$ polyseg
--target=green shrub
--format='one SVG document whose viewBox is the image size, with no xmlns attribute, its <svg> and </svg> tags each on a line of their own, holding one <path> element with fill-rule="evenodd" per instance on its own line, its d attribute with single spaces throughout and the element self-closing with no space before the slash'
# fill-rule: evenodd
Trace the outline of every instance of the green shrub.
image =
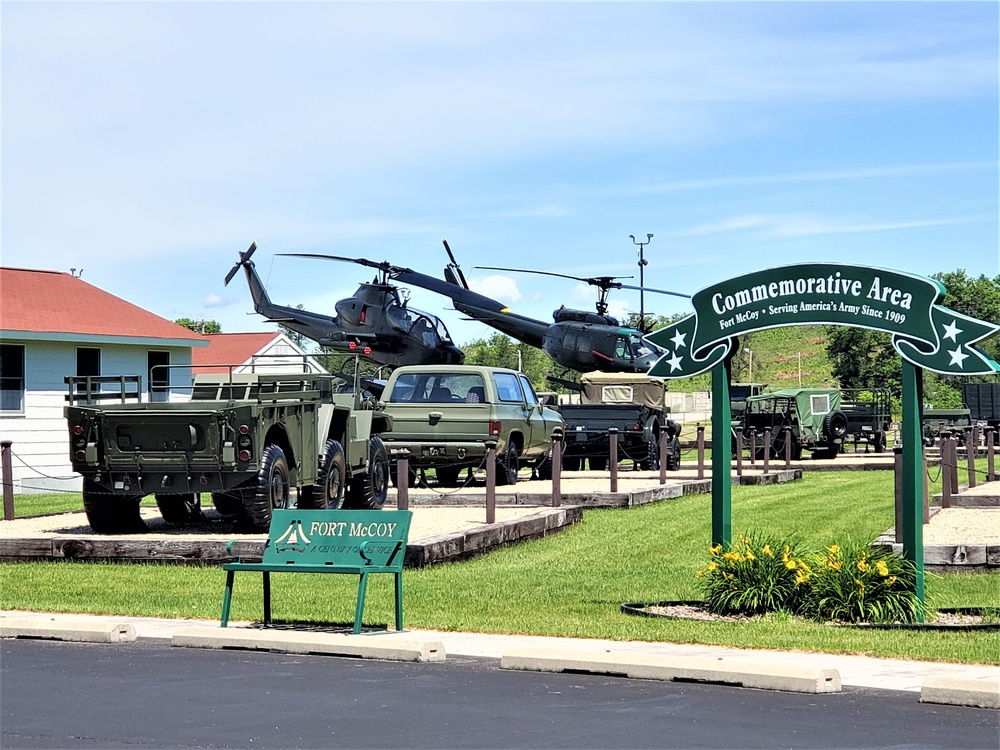
<svg viewBox="0 0 1000 750">
<path fill-rule="evenodd" d="M 811 570 L 796 547 L 797 542 L 788 538 L 768 537 L 758 532 L 751 532 L 741 536 L 727 550 L 720 545 L 710 548 L 711 559 L 705 568 L 697 572 L 708 610 L 720 614 L 737 614 L 750 615 L 781 610 L 796 611 Z"/>
<path fill-rule="evenodd" d="M 862 542 L 849 540 L 842 546 L 832 545 L 822 554 L 817 556 L 817 561 L 812 570 L 800 611 L 804 615 L 817 620 L 876 623 L 915 622 L 921 613 L 921 604 L 915 593 L 916 574 L 913 563 L 883 548 L 874 548 Z"/>
</svg>

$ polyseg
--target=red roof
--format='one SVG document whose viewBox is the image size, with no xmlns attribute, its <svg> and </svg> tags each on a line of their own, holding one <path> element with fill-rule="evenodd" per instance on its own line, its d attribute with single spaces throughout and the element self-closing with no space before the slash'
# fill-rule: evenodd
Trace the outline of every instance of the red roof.
<svg viewBox="0 0 1000 750">
<path fill-rule="evenodd" d="M 218 365 L 241 364 L 248 362 L 252 356 L 260 352 L 271 343 L 282 336 L 282 332 L 255 332 L 253 333 L 228 333 L 206 334 L 202 337 L 210 343 L 207 347 L 197 347 L 192 350 L 192 365 L 197 366 L 197 373 L 228 372 L 228 367 L 207 367 L 203 365 Z"/>
<path fill-rule="evenodd" d="M 60 333 L 152 339 L 165 339 L 202 341 L 201 335 L 93 286 L 79 278 L 63 272 L 0 267 L 0 330 L 39 333 Z"/>
</svg>

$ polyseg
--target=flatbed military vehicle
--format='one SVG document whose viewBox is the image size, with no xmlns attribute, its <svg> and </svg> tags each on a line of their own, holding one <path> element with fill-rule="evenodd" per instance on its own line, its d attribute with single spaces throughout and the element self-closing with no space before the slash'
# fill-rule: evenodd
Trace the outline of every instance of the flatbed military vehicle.
<svg viewBox="0 0 1000 750">
<path fill-rule="evenodd" d="M 200 497 L 208 492 L 216 509 L 248 530 L 267 532 L 273 509 L 293 507 L 318 509 L 357 508 L 379 509 L 387 498 L 388 456 L 380 435 L 391 430 L 391 419 L 378 407 L 374 398 L 362 391 L 355 358 L 352 373 L 232 374 L 196 374 L 186 394 L 167 393 L 167 401 L 143 400 L 139 377 L 69 377 L 66 416 L 70 437 L 70 458 L 74 470 L 83 476 L 83 504 L 93 531 L 104 534 L 129 533 L 146 530 L 139 511 L 140 499 L 152 494 L 166 522 L 185 523 L 202 519 Z"/>
</svg>

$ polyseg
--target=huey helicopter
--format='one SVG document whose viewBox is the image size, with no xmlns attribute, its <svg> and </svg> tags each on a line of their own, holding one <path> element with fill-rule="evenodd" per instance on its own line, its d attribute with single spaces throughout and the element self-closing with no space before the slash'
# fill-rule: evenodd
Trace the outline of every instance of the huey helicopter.
<svg viewBox="0 0 1000 750">
<path fill-rule="evenodd" d="M 663 350 L 643 338 L 643 333 L 637 329 L 622 326 L 617 319 L 608 314 L 607 298 L 610 289 L 633 289 L 689 298 L 687 294 L 624 284 L 609 276 L 586 278 L 551 272 L 489 267 L 476 268 L 541 274 L 582 281 L 597 287 L 599 295 L 595 312 L 568 309 L 562 306 L 553 313 L 554 323 L 549 323 L 513 313 L 503 304 L 471 290 L 446 240 L 444 246 L 451 261 L 444 270 L 445 282 L 432 278 L 429 283 L 422 273 L 407 282 L 450 297 L 456 309 L 472 318 L 530 345 L 540 348 L 557 363 L 569 370 L 588 372 L 598 370 L 607 372 L 644 373 L 664 354 Z"/>
<path fill-rule="evenodd" d="M 462 364 L 465 354 L 455 345 L 442 321 L 437 317 L 408 306 L 406 300 L 400 298 L 398 287 L 387 282 L 403 270 L 384 261 L 380 263 L 361 258 L 293 253 L 281 254 L 297 257 L 318 257 L 354 263 L 376 269 L 377 274 L 371 283 L 362 283 L 352 297 L 340 300 L 335 305 L 336 317 L 273 304 L 269 298 L 251 260 L 257 246 L 255 241 L 245 252 L 241 252 L 239 260 L 224 278 L 227 286 L 241 267 L 245 272 L 256 312 L 327 347 L 350 352 L 362 352 L 381 365 L 395 366 L 413 364 Z"/>
</svg>

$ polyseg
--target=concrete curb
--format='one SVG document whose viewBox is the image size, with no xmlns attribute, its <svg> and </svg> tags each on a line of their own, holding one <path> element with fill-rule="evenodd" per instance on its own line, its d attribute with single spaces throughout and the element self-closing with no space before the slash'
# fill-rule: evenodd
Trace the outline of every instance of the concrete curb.
<svg viewBox="0 0 1000 750">
<path fill-rule="evenodd" d="M 992 709 L 1000 709 L 1000 679 L 963 679 L 943 677 L 927 677 L 923 684 L 919 700 L 923 703 L 933 703 Z"/>
<path fill-rule="evenodd" d="M 567 671 L 614 675 L 638 679 L 702 682 L 801 693 L 832 693 L 841 691 L 841 679 L 838 670 L 814 667 L 782 665 L 750 660 L 703 657 L 687 657 L 586 650 L 567 650 L 514 647 L 506 650 L 501 659 L 501 668 L 535 671 L 563 672 Z"/>
<path fill-rule="evenodd" d="M 93 618 L 76 618 L 60 616 L 58 619 L 42 617 L 18 618 L 0 618 L 0 638 L 30 638 L 93 643 L 112 643 L 131 642 L 136 640 L 136 634 L 133 626 L 127 623 L 94 621 Z"/>
<path fill-rule="evenodd" d="M 226 648 L 285 652 L 295 654 L 314 654 L 352 657 L 357 658 L 417 662 L 440 662 L 446 659 L 444 645 L 439 641 L 408 639 L 405 633 L 394 633 L 363 635 L 315 632 L 287 631 L 264 631 L 255 629 L 191 627 L 177 629 L 171 637 L 171 645 L 177 647 L 221 649 Z"/>
</svg>

